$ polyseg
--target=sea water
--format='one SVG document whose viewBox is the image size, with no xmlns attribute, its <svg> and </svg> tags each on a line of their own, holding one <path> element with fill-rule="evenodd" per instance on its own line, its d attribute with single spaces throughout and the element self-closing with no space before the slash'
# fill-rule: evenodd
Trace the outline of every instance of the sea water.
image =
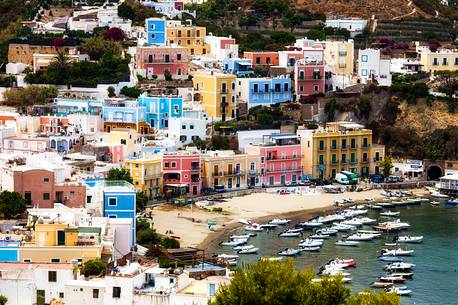
<svg viewBox="0 0 458 305">
<path fill-rule="evenodd" d="M 432 206 L 428 203 L 395 208 L 390 210 L 401 212 L 401 221 L 410 223 L 410 230 L 403 230 L 399 235 L 424 236 L 423 244 L 400 244 L 404 247 L 415 250 L 414 256 L 408 257 L 403 257 L 404 262 L 415 263 L 414 277 L 403 284 L 413 291 L 411 296 L 401 298 L 401 304 L 439 304 L 444 305 L 458 304 L 458 207 L 446 207 L 442 201 L 440 206 Z M 361 241 L 359 247 L 350 247 L 336 246 L 335 242 L 344 235 L 350 234 L 344 232 L 325 240 L 320 252 L 304 252 L 293 259 L 299 269 L 310 269 L 316 272 L 331 259 L 338 258 L 352 258 L 357 260 L 357 267 L 349 269 L 353 281 L 349 285 L 354 293 L 369 288 L 372 283 L 385 273 L 383 269 L 387 263 L 379 261 L 378 257 L 382 248 L 390 248 L 383 244 L 392 242 L 395 233 L 385 234 L 380 238 L 369 241 Z M 286 248 L 296 248 L 301 238 L 282 238 L 277 235 L 288 227 L 281 226 L 274 230 L 262 232 L 258 232 L 257 236 L 250 239 L 248 243 L 260 248 L 257 255 L 240 255 L 239 264 L 255 262 L 262 256 L 276 256 L 278 252 Z M 379 212 L 369 210 L 368 217 L 386 221 L 388 219 L 379 217 Z M 235 253 L 230 249 L 218 248 L 218 253 Z M 233 233 L 241 234 L 245 231 L 241 228 Z M 360 229 L 372 230 L 369 226 L 364 226 Z M 305 230 L 304 238 L 312 232 Z M 295 226 L 293 222 L 289 227 Z"/>
</svg>

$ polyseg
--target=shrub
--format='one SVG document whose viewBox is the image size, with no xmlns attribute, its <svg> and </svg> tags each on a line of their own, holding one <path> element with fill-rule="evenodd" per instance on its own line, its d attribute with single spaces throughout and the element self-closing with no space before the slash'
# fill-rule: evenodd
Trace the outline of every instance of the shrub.
<svg viewBox="0 0 458 305">
<path fill-rule="evenodd" d="M 95 259 L 93 260 L 89 260 L 83 264 L 82 273 L 86 276 L 97 276 L 101 274 L 106 268 L 106 264 L 102 261 L 99 259 Z"/>
<path fill-rule="evenodd" d="M 168 249 L 175 249 L 180 248 L 180 244 L 179 241 L 173 238 L 163 238 L 160 243 L 163 248 Z"/>
</svg>

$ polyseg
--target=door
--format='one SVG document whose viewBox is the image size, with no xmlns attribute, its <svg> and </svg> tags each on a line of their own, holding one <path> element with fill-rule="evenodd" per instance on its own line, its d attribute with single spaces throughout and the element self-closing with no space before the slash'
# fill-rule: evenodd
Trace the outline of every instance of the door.
<svg viewBox="0 0 458 305">
<path fill-rule="evenodd" d="M 228 188 L 231 189 L 232 187 L 232 178 L 228 178 Z"/>
<path fill-rule="evenodd" d="M 192 189 L 193 196 L 194 195 L 198 194 L 197 193 L 197 186 L 193 186 Z"/>
<path fill-rule="evenodd" d="M 283 175 L 281 177 L 281 184 L 284 185 L 286 184 L 286 177 L 287 176 Z"/>
<path fill-rule="evenodd" d="M 153 77 L 154 73 L 154 69 L 152 68 L 147 68 L 147 79 L 151 79 Z"/>
<path fill-rule="evenodd" d="M 62 246 L 65 245 L 65 232 L 63 231 L 57 231 L 57 244 L 58 246 Z"/>
<path fill-rule="evenodd" d="M 251 186 L 255 186 L 255 177 L 250 177 L 250 184 Z"/>
<path fill-rule="evenodd" d="M 274 185 L 274 176 L 270 176 L 269 179 L 269 183 L 270 185 Z"/>
<path fill-rule="evenodd" d="M 292 177 L 292 183 L 296 183 L 297 178 L 295 174 L 293 174 Z"/>
<path fill-rule="evenodd" d="M 37 305 L 44 305 L 45 303 L 45 290 L 37 290 Z"/>
</svg>

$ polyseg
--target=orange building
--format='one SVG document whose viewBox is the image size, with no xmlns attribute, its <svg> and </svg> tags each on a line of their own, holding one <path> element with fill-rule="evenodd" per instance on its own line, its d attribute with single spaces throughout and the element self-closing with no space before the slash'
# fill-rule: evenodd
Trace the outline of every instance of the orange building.
<svg viewBox="0 0 458 305">
<path fill-rule="evenodd" d="M 279 56 L 278 52 L 244 52 L 243 57 L 249 59 L 253 60 L 252 61 L 253 66 L 278 66 L 279 64 Z"/>
</svg>

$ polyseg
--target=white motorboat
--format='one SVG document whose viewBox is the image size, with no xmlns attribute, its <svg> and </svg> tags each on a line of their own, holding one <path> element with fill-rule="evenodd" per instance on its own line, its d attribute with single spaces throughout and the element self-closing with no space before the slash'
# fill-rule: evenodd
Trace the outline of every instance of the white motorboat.
<svg viewBox="0 0 458 305">
<path fill-rule="evenodd" d="M 423 240 L 423 236 L 412 236 L 408 235 L 406 236 L 400 236 L 396 238 L 396 242 L 401 243 L 421 243 Z"/>
<path fill-rule="evenodd" d="M 244 249 L 238 251 L 237 253 L 240 254 L 254 254 L 258 252 L 259 248 L 253 247 L 252 248 Z"/>
<path fill-rule="evenodd" d="M 294 256 L 300 253 L 301 251 L 300 249 L 296 249 L 288 248 L 283 250 L 278 253 L 279 256 Z"/>
<path fill-rule="evenodd" d="M 280 232 L 279 237 L 300 237 L 302 235 L 301 232 L 294 232 L 286 231 L 281 233 Z"/>
<path fill-rule="evenodd" d="M 218 259 L 229 260 L 238 259 L 239 257 L 238 255 L 230 254 L 221 254 L 217 256 Z"/>
<path fill-rule="evenodd" d="M 396 263 L 391 263 L 385 266 L 385 270 L 389 271 L 390 272 L 407 271 L 413 269 L 415 266 L 415 264 L 408 263 L 402 262 L 394 262 Z"/>
<path fill-rule="evenodd" d="M 367 217 L 357 217 L 359 218 L 355 218 L 360 221 L 361 221 L 363 225 L 370 225 L 376 223 L 376 219 L 374 219 Z"/>
<path fill-rule="evenodd" d="M 347 241 L 369 241 L 375 238 L 373 234 L 360 233 L 356 233 L 351 235 L 346 238 Z"/>
<path fill-rule="evenodd" d="M 238 219 L 239 223 L 246 225 L 250 225 L 252 223 L 250 221 L 243 219 L 239 219 L 239 221 Z"/>
<path fill-rule="evenodd" d="M 355 218 L 351 218 L 353 219 L 346 220 L 340 223 L 343 224 L 349 225 L 353 226 L 358 227 L 363 225 L 363 222 Z"/>
<path fill-rule="evenodd" d="M 380 216 L 387 217 L 400 217 L 400 212 L 397 212 L 388 211 L 380 213 Z"/>
<path fill-rule="evenodd" d="M 414 275 L 414 273 L 410 272 L 395 272 L 390 274 L 393 276 L 400 276 L 406 279 L 412 279 Z"/>
<path fill-rule="evenodd" d="M 266 224 L 262 224 L 261 223 L 260 228 L 265 229 L 274 229 L 278 227 L 279 226 L 275 224 L 265 223 Z"/>
<path fill-rule="evenodd" d="M 309 228 L 313 228 L 322 226 L 324 224 L 321 222 L 316 220 L 312 220 L 310 221 L 304 222 L 300 224 L 301 226 Z"/>
<path fill-rule="evenodd" d="M 375 288 L 387 288 L 393 286 L 393 283 L 386 282 L 382 282 L 376 281 L 372 283 L 371 286 Z"/>
<path fill-rule="evenodd" d="M 308 246 L 304 247 L 300 247 L 300 250 L 303 252 L 316 252 L 320 250 L 320 247 L 318 246 Z"/>
<path fill-rule="evenodd" d="M 324 235 L 335 235 L 339 232 L 337 230 L 329 228 L 325 228 L 318 230 L 315 232 L 323 234 Z"/>
<path fill-rule="evenodd" d="M 235 247 L 232 249 L 237 251 L 240 250 L 245 250 L 249 249 L 254 248 L 254 245 L 240 245 Z"/>
<path fill-rule="evenodd" d="M 329 235 L 320 234 L 318 233 L 319 234 L 314 234 L 309 236 L 308 238 L 315 239 L 325 239 L 329 238 Z"/>
<path fill-rule="evenodd" d="M 323 271 L 322 274 L 323 275 L 337 276 L 339 275 L 345 277 L 349 277 L 351 274 L 342 270 L 339 270 L 327 269 Z"/>
<path fill-rule="evenodd" d="M 356 227 L 351 225 L 340 223 L 334 223 L 332 227 L 330 229 L 336 230 L 340 232 L 343 232 L 352 230 L 356 230 Z"/>
<path fill-rule="evenodd" d="M 285 257 L 284 256 L 281 256 L 277 257 L 262 257 L 258 260 L 263 261 L 281 261 L 285 259 Z"/>
<path fill-rule="evenodd" d="M 403 283 L 407 280 L 405 278 L 401 276 L 387 275 L 388 276 L 384 276 L 380 277 L 379 281 L 384 282 L 399 283 Z"/>
<path fill-rule="evenodd" d="M 247 226 L 245 226 L 245 230 L 247 231 L 251 231 L 258 232 L 263 231 L 263 229 L 259 224 L 255 223 L 251 224 Z"/>
<path fill-rule="evenodd" d="M 298 232 L 300 233 L 304 231 L 305 230 L 301 227 L 294 227 L 296 228 L 291 228 L 286 231 L 292 233 L 296 233 Z"/>
<path fill-rule="evenodd" d="M 251 234 L 245 234 L 243 235 L 232 235 L 228 238 L 233 239 L 248 239 L 254 236 Z"/>
<path fill-rule="evenodd" d="M 307 239 L 301 240 L 301 242 L 297 245 L 300 247 L 305 247 L 322 246 L 323 244 L 323 240 L 316 239 L 312 239 L 308 238 Z"/>
<path fill-rule="evenodd" d="M 285 225 L 289 223 L 291 221 L 287 219 L 271 219 L 273 220 L 269 221 L 269 224 L 278 225 Z"/>
<path fill-rule="evenodd" d="M 406 296 L 411 294 L 412 292 L 413 291 L 406 288 L 408 287 L 403 286 L 401 287 L 391 287 L 386 289 L 386 292 L 391 293 L 395 293 L 400 296 Z"/>
<path fill-rule="evenodd" d="M 358 246 L 360 244 L 359 241 L 343 240 L 338 240 L 335 244 L 339 246 Z"/>
<path fill-rule="evenodd" d="M 438 191 L 432 191 L 431 193 L 431 197 L 436 198 L 449 198 L 449 196 L 441 193 Z"/>
<path fill-rule="evenodd" d="M 221 242 L 220 244 L 221 246 L 234 247 L 245 244 L 247 241 L 247 239 L 236 239 L 225 242 Z"/>
<path fill-rule="evenodd" d="M 408 250 L 400 248 L 396 249 L 382 249 L 381 252 L 383 255 L 388 256 L 411 256 L 414 254 L 414 250 Z"/>
</svg>

